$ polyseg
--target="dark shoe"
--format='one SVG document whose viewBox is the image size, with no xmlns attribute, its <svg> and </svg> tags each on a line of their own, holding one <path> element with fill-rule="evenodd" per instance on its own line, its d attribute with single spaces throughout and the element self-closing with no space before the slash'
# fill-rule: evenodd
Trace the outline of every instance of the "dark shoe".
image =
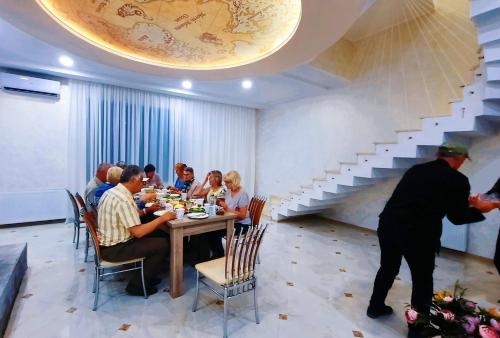
<svg viewBox="0 0 500 338">
<path fill-rule="evenodd" d="M 374 319 L 379 317 L 389 315 L 393 313 L 393 309 L 389 306 L 388 305 L 384 305 L 381 307 L 373 307 L 369 306 L 367 309 L 367 313 L 366 311 L 367 316 Z"/>
<path fill-rule="evenodd" d="M 142 286 L 140 286 L 133 284 L 129 284 L 126 288 L 126 290 L 127 294 L 135 296 L 144 296 L 144 292 Z M 156 293 L 159 291 L 153 286 L 148 286 L 147 284 L 146 288 L 146 292 L 148 296 Z"/>
<path fill-rule="evenodd" d="M 421 329 L 418 328 L 414 326 L 409 326 L 408 336 L 406 337 L 411 338 L 425 338 L 423 334 L 422 333 Z"/>
</svg>

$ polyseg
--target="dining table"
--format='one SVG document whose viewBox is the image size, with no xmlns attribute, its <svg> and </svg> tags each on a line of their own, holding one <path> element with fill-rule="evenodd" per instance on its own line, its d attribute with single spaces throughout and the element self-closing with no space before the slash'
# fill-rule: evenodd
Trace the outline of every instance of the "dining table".
<svg viewBox="0 0 500 338">
<path fill-rule="evenodd" d="M 226 229 L 226 238 L 230 238 L 233 232 L 234 226 L 234 221 L 237 215 L 235 213 L 225 212 L 224 215 L 218 215 L 212 216 L 202 219 L 192 219 L 184 215 L 183 218 L 172 220 L 164 223 L 161 227 L 164 231 L 168 232 L 170 237 L 170 294 L 173 299 L 181 296 L 185 293 L 183 278 L 183 270 L 184 260 L 183 253 L 184 237 L 194 235 L 205 233 L 218 230 Z"/>
</svg>

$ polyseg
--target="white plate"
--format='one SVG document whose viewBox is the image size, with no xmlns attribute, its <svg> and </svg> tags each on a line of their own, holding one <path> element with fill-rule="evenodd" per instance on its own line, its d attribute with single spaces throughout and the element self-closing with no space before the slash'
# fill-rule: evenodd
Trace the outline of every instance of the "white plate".
<svg viewBox="0 0 500 338">
<path fill-rule="evenodd" d="M 153 205 L 155 204 L 153 202 L 149 202 L 145 204 L 145 207 L 148 208 L 152 206 Z"/>
<path fill-rule="evenodd" d="M 173 197 L 179 197 L 182 195 L 178 194 L 171 194 L 168 196 Z"/>
<path fill-rule="evenodd" d="M 157 210 L 159 211 L 155 211 L 153 214 L 157 216 L 161 216 L 170 211 L 164 210 Z"/>
<path fill-rule="evenodd" d="M 195 219 L 204 219 L 209 217 L 209 215 L 205 213 L 188 213 L 187 216 L 188 218 Z"/>
</svg>

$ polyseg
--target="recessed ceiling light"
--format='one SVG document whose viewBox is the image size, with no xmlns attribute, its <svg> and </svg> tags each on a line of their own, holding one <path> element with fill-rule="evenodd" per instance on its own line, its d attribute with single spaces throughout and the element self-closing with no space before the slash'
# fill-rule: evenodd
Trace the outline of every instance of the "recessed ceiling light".
<svg viewBox="0 0 500 338">
<path fill-rule="evenodd" d="M 183 82 L 182 80 L 182 87 L 185 89 L 191 89 L 192 87 L 192 82 L 188 80 L 184 80 Z"/>
<path fill-rule="evenodd" d="M 254 83 L 250 80 L 243 80 L 241 84 L 244 89 L 248 89 L 252 88 L 253 84 Z"/>
<path fill-rule="evenodd" d="M 75 64 L 74 63 L 73 59 L 67 56 L 63 55 L 64 56 L 60 56 L 58 60 L 59 60 L 60 64 L 67 67 L 71 67 Z"/>
</svg>

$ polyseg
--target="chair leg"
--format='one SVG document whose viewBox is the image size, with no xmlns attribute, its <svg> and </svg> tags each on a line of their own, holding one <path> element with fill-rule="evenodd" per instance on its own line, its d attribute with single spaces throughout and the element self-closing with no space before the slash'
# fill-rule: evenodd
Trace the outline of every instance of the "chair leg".
<svg viewBox="0 0 500 338">
<path fill-rule="evenodd" d="M 262 263 L 260 261 L 260 254 L 257 254 L 257 264 L 258 264 Z"/>
<path fill-rule="evenodd" d="M 144 275 L 144 261 L 141 261 L 141 273 L 142 285 L 144 294 L 144 298 L 146 299 L 148 298 L 148 294 L 147 294 L 145 282 Z"/>
<path fill-rule="evenodd" d="M 94 304 L 93 311 L 96 311 L 97 309 L 99 295 L 100 285 L 100 277 L 101 269 L 99 268 L 97 268 L 96 281 L 96 290 Z"/>
<path fill-rule="evenodd" d="M 255 279 L 253 291 L 254 295 L 254 300 L 255 318 L 256 322 L 258 325 L 260 321 L 259 320 L 258 306 L 257 299 L 257 280 Z"/>
<path fill-rule="evenodd" d="M 75 223 L 76 237 L 76 248 L 74 249 L 78 249 L 79 247 L 80 230 L 79 224 Z"/>
<path fill-rule="evenodd" d="M 95 274 L 93 284 L 92 292 L 95 293 L 96 291 L 96 287 L 97 283 L 96 282 L 98 278 L 97 266 L 95 269 Z"/>
<path fill-rule="evenodd" d="M 88 258 L 89 244 L 89 234 L 88 229 L 85 230 L 86 234 L 85 251 L 85 255 L 84 262 L 87 262 Z"/>
<path fill-rule="evenodd" d="M 74 224 L 73 231 L 74 229 L 73 234 L 73 239 L 72 243 L 75 243 L 76 235 L 76 227 Z"/>
<path fill-rule="evenodd" d="M 199 292 L 199 279 L 200 277 L 198 269 L 196 272 L 196 287 L 195 296 L 192 308 L 192 312 L 196 312 L 197 308 Z"/>
<path fill-rule="evenodd" d="M 224 309 L 223 322 L 224 334 L 224 338 L 226 338 L 228 337 L 227 330 L 227 316 L 228 298 L 228 291 L 226 286 L 224 289 Z"/>
</svg>

